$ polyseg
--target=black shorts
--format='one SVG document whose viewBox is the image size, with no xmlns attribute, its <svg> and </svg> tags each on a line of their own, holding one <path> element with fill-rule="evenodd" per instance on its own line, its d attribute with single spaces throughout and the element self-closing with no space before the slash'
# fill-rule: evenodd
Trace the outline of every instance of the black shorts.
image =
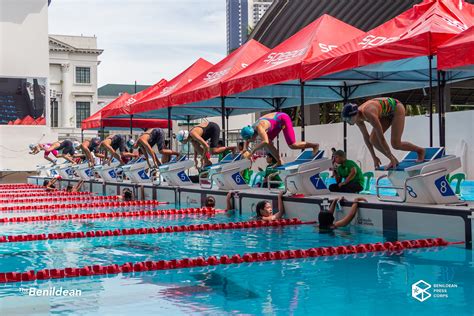
<svg viewBox="0 0 474 316">
<path fill-rule="evenodd" d="M 202 138 L 206 141 L 208 141 L 210 148 L 217 148 L 221 131 L 219 125 L 213 122 L 209 122 L 207 126 L 205 128 L 201 127 L 203 131 Z"/>
<path fill-rule="evenodd" d="M 125 152 L 127 151 L 125 138 L 123 135 L 117 134 L 111 138 L 111 146 L 116 152 L 117 148 L 120 152 Z"/>
<path fill-rule="evenodd" d="M 72 156 L 75 154 L 75 149 L 74 151 L 73 143 L 69 140 L 64 140 L 57 149 L 57 150 L 62 152 L 62 155 L 64 155 L 68 154 Z"/>
<path fill-rule="evenodd" d="M 152 147 L 155 145 L 156 145 L 159 151 L 163 150 L 165 137 L 163 130 L 160 128 L 155 128 L 149 133 L 150 137 L 148 141 L 148 142 L 151 148 Z"/>
</svg>

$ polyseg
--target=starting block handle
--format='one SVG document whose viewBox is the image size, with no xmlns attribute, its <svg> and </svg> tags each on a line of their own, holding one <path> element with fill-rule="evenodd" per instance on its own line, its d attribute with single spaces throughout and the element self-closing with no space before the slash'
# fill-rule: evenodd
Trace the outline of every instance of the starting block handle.
<svg viewBox="0 0 474 316">
<path fill-rule="evenodd" d="M 380 186 L 379 183 L 381 179 L 388 177 L 388 175 L 383 175 L 378 178 L 377 177 L 376 186 L 376 192 L 378 200 L 386 202 L 393 202 L 402 203 L 406 202 L 407 196 L 407 186 L 409 182 L 420 178 L 423 178 L 434 175 L 447 172 L 447 169 L 443 168 L 441 169 L 433 170 L 433 171 L 422 174 L 409 177 L 405 180 L 404 185 L 403 187 L 389 186 Z M 389 199 L 381 197 L 380 194 L 379 189 L 382 189 L 380 188 L 389 189 L 403 190 L 403 198 L 399 200 L 395 199 Z"/>
<path fill-rule="evenodd" d="M 205 171 L 200 174 L 199 175 L 199 183 L 201 188 L 208 189 L 212 189 L 213 185 L 213 176 L 216 174 L 213 174 L 209 177 L 206 179 L 210 181 L 210 184 L 207 186 L 208 185 L 201 180 L 205 180 L 200 176 L 206 173 L 208 177 L 209 175 L 209 171 Z"/>
</svg>

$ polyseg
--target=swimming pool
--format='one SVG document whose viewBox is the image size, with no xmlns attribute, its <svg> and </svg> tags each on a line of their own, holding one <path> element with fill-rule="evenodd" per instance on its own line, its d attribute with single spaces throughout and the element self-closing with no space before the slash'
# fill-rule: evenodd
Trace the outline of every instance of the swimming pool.
<svg viewBox="0 0 474 316">
<path fill-rule="evenodd" d="M 18 313 L 66 315 L 75 314 L 99 315 L 114 314 L 139 314 L 210 315 L 279 315 L 346 314 L 372 314 L 399 315 L 408 311 L 412 314 L 472 314 L 474 294 L 473 252 L 458 246 L 408 250 L 396 254 L 378 253 L 234 264 L 162 271 L 138 272 L 99 276 L 0 284 L 0 310 L 4 316 Z M 231 255 L 248 253 L 379 242 L 388 240 L 381 231 L 357 226 L 345 228 L 330 234 L 320 232 L 313 223 L 282 227 L 268 227 L 103 237 L 92 238 L 0 243 L 0 272 L 34 270 L 116 264 L 131 262 L 179 259 L 190 257 Z M 190 215 L 40 222 L 14 223 L 0 223 L 0 235 L 38 234 L 52 232 L 84 231 L 210 223 L 225 223 L 249 220 L 249 215 L 225 214 L 210 215 Z M 81 290 L 80 296 L 29 296 L 26 292 L 32 288 L 48 291 L 52 289 Z M 421 303 L 412 297 L 412 285 L 422 279 L 429 284 L 432 297 Z M 17 216 L 28 216 L 42 212 L 10 212 Z M 73 210 L 82 213 L 110 211 L 102 208 L 93 210 Z M 421 236 L 403 234 L 399 239 L 415 239 Z M 433 291 L 447 288 L 447 294 Z M 160 205 L 163 210 L 174 205 Z M 441 285 L 454 287 L 446 288 L 435 287 Z"/>
</svg>

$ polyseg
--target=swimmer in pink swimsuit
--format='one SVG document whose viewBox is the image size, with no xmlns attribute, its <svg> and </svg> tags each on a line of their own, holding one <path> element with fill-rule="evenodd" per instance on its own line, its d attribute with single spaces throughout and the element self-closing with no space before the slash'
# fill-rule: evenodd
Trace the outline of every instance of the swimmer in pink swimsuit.
<svg viewBox="0 0 474 316">
<path fill-rule="evenodd" d="M 278 136 L 280 132 L 283 132 L 286 142 L 291 149 L 301 149 L 312 148 L 314 154 L 316 154 L 319 149 L 319 144 L 306 142 L 297 142 L 295 136 L 293 125 L 290 117 L 288 114 L 281 112 L 274 112 L 263 116 L 260 118 L 251 126 L 244 127 L 241 131 L 241 135 L 246 141 L 244 148 L 246 152 L 250 142 L 254 142 L 257 136 L 260 136 L 262 142 L 255 147 L 252 151 L 246 154 L 247 157 L 251 155 L 258 150 L 262 148 L 267 148 L 273 156 L 278 160 L 277 165 L 281 165 L 283 163 L 277 149 L 271 142 Z"/>
</svg>

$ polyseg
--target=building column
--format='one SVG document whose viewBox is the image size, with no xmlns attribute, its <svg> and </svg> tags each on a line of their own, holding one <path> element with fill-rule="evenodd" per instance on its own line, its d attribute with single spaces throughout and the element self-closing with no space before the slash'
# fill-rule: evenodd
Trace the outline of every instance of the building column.
<svg viewBox="0 0 474 316">
<path fill-rule="evenodd" d="M 70 100 L 70 96 L 71 92 L 70 91 L 69 72 L 70 64 L 61 64 L 62 76 L 62 83 L 61 81 L 62 93 L 61 104 L 58 110 L 58 114 L 61 119 L 59 122 L 59 127 L 73 127 L 71 121 L 73 117 L 73 105 Z"/>
</svg>

